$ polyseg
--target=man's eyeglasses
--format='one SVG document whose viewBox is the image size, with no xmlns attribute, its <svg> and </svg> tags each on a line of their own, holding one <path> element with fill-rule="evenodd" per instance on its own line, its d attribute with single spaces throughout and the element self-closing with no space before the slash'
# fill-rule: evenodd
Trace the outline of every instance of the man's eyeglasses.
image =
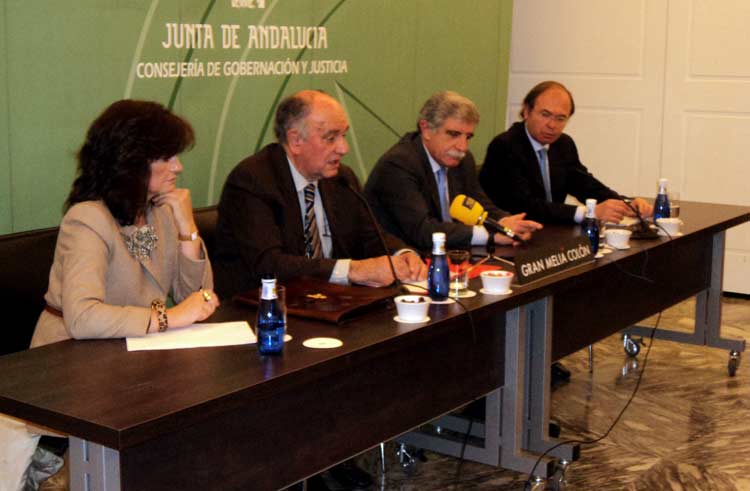
<svg viewBox="0 0 750 491">
<path fill-rule="evenodd" d="M 542 110 L 537 112 L 543 119 L 548 120 L 553 120 L 557 123 L 564 124 L 569 120 L 569 116 L 560 114 L 554 114 L 546 110 Z"/>
</svg>

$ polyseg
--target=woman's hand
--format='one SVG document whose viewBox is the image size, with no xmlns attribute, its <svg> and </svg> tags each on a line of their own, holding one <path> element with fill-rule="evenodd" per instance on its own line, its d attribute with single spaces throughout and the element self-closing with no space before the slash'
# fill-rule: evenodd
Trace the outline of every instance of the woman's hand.
<svg viewBox="0 0 750 491">
<path fill-rule="evenodd" d="M 155 195 L 151 200 L 157 205 L 168 205 L 172 209 L 174 218 L 177 225 L 179 234 L 184 236 L 188 236 L 197 230 L 193 215 L 193 210 L 190 191 L 184 188 L 177 188 L 167 193 Z"/>
<path fill-rule="evenodd" d="M 185 256 L 195 260 L 203 259 L 201 252 L 200 241 L 188 239 L 198 231 L 194 218 L 190 190 L 182 188 L 177 188 L 167 193 L 155 195 L 152 199 L 153 203 L 158 206 L 163 205 L 169 206 L 172 210 L 173 214 L 178 230 L 178 234 L 182 237 L 180 240 L 180 250 Z"/>
<path fill-rule="evenodd" d="M 196 322 L 204 320 L 212 314 L 220 304 L 218 297 L 212 290 L 207 289 L 203 289 L 192 293 L 181 302 L 173 307 L 167 310 L 168 323 L 169 327 L 182 327 L 190 325 Z"/>
</svg>

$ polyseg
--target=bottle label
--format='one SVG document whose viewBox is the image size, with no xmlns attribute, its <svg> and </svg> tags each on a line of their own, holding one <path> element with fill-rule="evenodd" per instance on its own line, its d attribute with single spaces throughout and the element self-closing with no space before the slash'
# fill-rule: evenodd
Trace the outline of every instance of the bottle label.
<svg viewBox="0 0 750 491">
<path fill-rule="evenodd" d="M 276 283 L 274 282 L 263 282 L 262 284 L 261 299 L 266 300 L 271 300 L 277 298 Z"/>
<path fill-rule="evenodd" d="M 591 200 L 587 200 L 586 207 L 586 212 L 585 217 L 588 218 L 596 218 L 595 211 L 596 206 L 596 202 L 590 203 Z"/>
</svg>

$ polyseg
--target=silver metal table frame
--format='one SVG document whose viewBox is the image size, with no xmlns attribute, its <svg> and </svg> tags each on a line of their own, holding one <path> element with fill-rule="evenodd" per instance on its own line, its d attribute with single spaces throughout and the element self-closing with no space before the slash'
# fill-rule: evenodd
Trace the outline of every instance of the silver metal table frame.
<svg viewBox="0 0 750 491">
<path fill-rule="evenodd" d="M 723 277 L 726 233 L 722 231 L 713 235 L 713 242 L 711 264 L 710 287 L 696 295 L 695 318 L 694 332 L 680 332 L 659 328 L 654 334 L 655 338 L 691 344 L 718 348 L 740 353 L 744 351 L 746 347 L 745 339 L 735 340 L 721 337 L 721 300 Z M 634 326 L 622 331 L 626 335 L 650 336 L 652 328 L 643 326 Z"/>
</svg>

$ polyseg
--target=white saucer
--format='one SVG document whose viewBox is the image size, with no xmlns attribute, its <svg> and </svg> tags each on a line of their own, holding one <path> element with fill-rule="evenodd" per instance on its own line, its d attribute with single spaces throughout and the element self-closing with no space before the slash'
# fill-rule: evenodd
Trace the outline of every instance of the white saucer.
<svg viewBox="0 0 750 491">
<path fill-rule="evenodd" d="M 659 236 L 667 237 L 667 233 L 660 229 L 659 228 L 657 232 Z M 673 237 L 680 237 L 684 235 L 682 232 L 678 232 L 675 234 L 670 234 L 672 238 Z"/>
<path fill-rule="evenodd" d="M 594 257 L 595 259 L 602 258 L 604 257 L 604 253 L 602 252 L 598 252 Z"/>
<path fill-rule="evenodd" d="M 622 247 L 618 247 L 611 245 L 607 246 L 615 250 L 627 250 L 631 248 L 631 245 L 628 244 L 628 245 Z"/>
<path fill-rule="evenodd" d="M 451 293 L 448 295 L 452 298 L 460 298 L 458 299 L 465 298 L 470 298 L 475 296 L 478 294 L 474 291 L 470 290 L 466 289 L 468 290 L 461 290 L 457 292 L 455 291 L 457 290 L 451 290 Z"/>
<path fill-rule="evenodd" d="M 341 347 L 344 343 L 342 341 L 336 338 L 320 337 L 315 338 L 311 338 L 307 339 L 302 343 L 305 347 L 309 348 L 318 349 L 328 349 Z"/>
<path fill-rule="evenodd" d="M 613 251 L 612 247 L 608 245 L 604 245 L 599 248 L 599 253 L 605 255 L 611 254 Z"/>
<path fill-rule="evenodd" d="M 484 288 L 481 288 L 480 291 L 481 293 L 486 295 L 501 296 L 508 295 L 512 293 L 512 289 L 509 289 L 505 291 L 501 291 L 499 292 L 488 290 Z"/>
<path fill-rule="evenodd" d="M 428 316 L 427 315 L 424 319 L 418 320 L 405 320 L 401 319 L 398 315 L 393 318 L 396 322 L 403 323 L 411 324 L 424 323 L 430 321 L 430 317 Z"/>
<path fill-rule="evenodd" d="M 449 297 L 444 300 L 439 301 L 433 300 L 431 298 L 431 304 L 435 304 L 439 305 L 446 304 L 450 304 L 455 303 L 455 300 Z"/>
</svg>

